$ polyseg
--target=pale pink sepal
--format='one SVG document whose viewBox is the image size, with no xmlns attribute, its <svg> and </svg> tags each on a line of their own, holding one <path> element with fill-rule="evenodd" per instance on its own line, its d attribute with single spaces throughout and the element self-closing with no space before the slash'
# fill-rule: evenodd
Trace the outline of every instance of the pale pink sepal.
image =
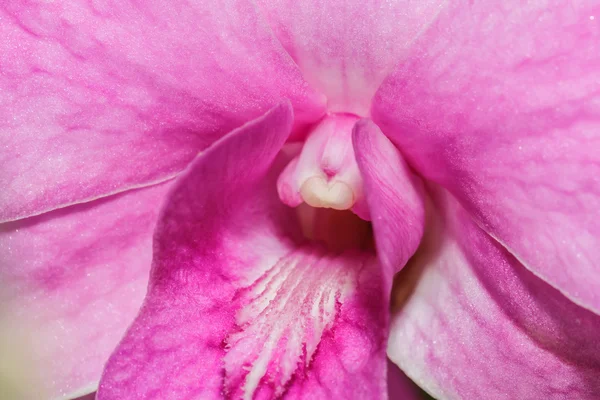
<svg viewBox="0 0 600 400">
<path fill-rule="evenodd" d="M 284 98 L 291 99 L 298 126 L 317 121 L 324 112 L 324 98 L 306 83 L 297 67 L 278 42 L 252 3 L 244 0 L 211 1 L 149 0 L 144 2 L 67 0 L 47 2 L 4 2 L 0 7 L 0 161 L 0 221 L 12 220 L 165 180 L 176 175 L 202 150 L 227 132 L 260 115 Z"/>
<path fill-rule="evenodd" d="M 31 360 L 30 380 L 42 398 L 62 398 L 96 388 L 105 362 L 138 311 L 146 291 L 151 260 L 152 235 L 160 206 L 171 183 L 164 183 L 159 185 L 132 191 L 87 203 L 68 207 L 39 216 L 0 225 L 0 325 L 8 328 L 15 347 L 23 357 Z"/>
<path fill-rule="evenodd" d="M 464 209 L 444 189 L 434 189 L 426 233 L 422 245 L 407 267 L 407 275 L 398 275 L 396 296 L 404 297 L 411 292 L 406 301 L 402 299 L 393 312 L 388 354 L 415 382 L 437 399 L 451 400 L 483 398 L 493 400 L 507 399 L 594 400 L 600 395 L 600 346 L 597 338 L 600 331 L 600 316 L 576 305 L 558 291 L 534 275 L 492 238 L 479 228 Z"/>
<path fill-rule="evenodd" d="M 524 2 L 517 0 L 498 2 L 461 0 L 448 3 L 431 27 L 420 37 L 396 71 L 383 84 L 375 98 L 372 111 L 374 120 L 399 148 L 412 167 L 426 178 L 442 185 L 455 195 L 483 229 L 497 239 L 531 271 L 555 287 L 577 304 L 600 313 L 600 174 L 600 79 L 600 6 L 596 0 L 565 2 L 560 0 Z"/>
<path fill-rule="evenodd" d="M 365 117 L 369 116 L 372 98 L 380 84 L 396 65 L 404 60 L 406 52 L 423 31 L 427 29 L 447 3 L 443 0 L 371 0 L 357 1 L 335 0 L 322 1 L 270 0 L 258 0 L 257 3 L 281 43 L 299 67 L 308 82 L 327 97 L 328 110 L 332 112 L 351 113 Z"/>
</svg>

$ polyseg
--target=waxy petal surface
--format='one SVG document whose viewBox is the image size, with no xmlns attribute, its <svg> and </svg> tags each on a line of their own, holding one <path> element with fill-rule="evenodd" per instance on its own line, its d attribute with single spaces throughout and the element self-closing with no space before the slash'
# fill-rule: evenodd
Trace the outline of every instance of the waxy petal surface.
<svg viewBox="0 0 600 400">
<path fill-rule="evenodd" d="M 164 183 L 159 185 L 131 191 L 84 204 L 76 205 L 42 215 L 0 225 L 0 324 L 11 327 L 12 341 L 21 344 L 22 357 L 30 357 L 33 364 L 31 374 L 41 380 L 32 379 L 40 398 L 61 398 L 88 389 L 93 391 L 97 384 L 104 364 L 138 311 L 145 294 L 151 262 L 151 239 L 160 206 L 171 183 Z"/>
<path fill-rule="evenodd" d="M 382 86 L 375 99 L 372 111 L 374 120 L 399 148 L 413 168 L 425 177 L 442 185 L 453 193 L 484 230 L 496 238 L 530 270 L 566 295 L 576 303 L 596 312 L 600 312 L 600 152 L 600 4 L 596 1 L 563 2 L 559 1 L 538 1 L 470 2 L 465 0 L 454 2 L 442 11 L 435 22 L 413 47 L 407 59 Z"/>
<path fill-rule="evenodd" d="M 150 399 L 216 399 L 220 398 L 269 399 L 284 394 L 290 399 L 339 398 L 349 399 L 386 398 L 386 361 L 385 350 L 388 296 L 380 268 L 373 255 L 359 252 L 330 254 L 314 245 L 304 245 L 294 209 L 284 205 L 278 198 L 276 181 L 287 160 L 276 158 L 291 130 L 292 110 L 284 103 L 227 136 L 200 156 L 178 182 L 165 209 L 157 229 L 150 289 L 140 314 L 107 364 L 98 393 L 98 400 L 131 398 Z"/>
<path fill-rule="evenodd" d="M 410 170 L 399 152 L 372 121 L 364 119 L 358 122 L 353 130 L 353 145 L 355 150 L 356 158 L 364 184 L 365 193 L 371 216 L 377 248 L 378 256 L 382 263 L 392 274 L 402 269 L 419 245 L 423 234 L 425 219 L 425 209 L 422 184 L 419 180 Z"/>
<path fill-rule="evenodd" d="M 329 111 L 354 113 L 363 116 L 368 116 L 372 98 L 380 84 L 402 58 L 405 52 L 422 31 L 426 29 L 445 5 L 445 0 L 394 0 L 390 1 L 376 0 L 356 1 L 334 0 L 330 1 L 258 0 L 257 4 L 263 11 L 278 38 L 302 71 L 304 76 L 311 85 L 326 95 Z"/>
<path fill-rule="evenodd" d="M 140 2 L 103 0 L 99 1 L 63 0 L 51 2 L 4 2 L 0 8 L 0 137 L 3 146 L 0 155 L 0 220 L 11 220 L 165 180 L 177 174 L 203 149 L 218 138 L 248 120 L 257 117 L 284 98 L 291 99 L 298 125 L 316 120 L 323 114 L 323 97 L 311 89 L 252 4 L 242 0 L 213 1 L 155 0 Z"/>
<path fill-rule="evenodd" d="M 393 313 L 388 354 L 415 382 L 439 399 L 572 399 L 593 400 L 600 396 L 600 344 L 598 340 L 600 317 L 573 303 L 558 291 L 534 275 L 492 238 L 479 228 L 464 209 L 449 195 L 438 190 L 434 197 L 434 206 L 439 210 L 428 215 L 428 225 L 422 246 L 404 271 L 398 276 L 399 300 L 403 305 Z M 416 285 L 406 301 L 402 279 L 414 280 Z M 403 276 L 405 272 L 416 276 Z"/>
</svg>

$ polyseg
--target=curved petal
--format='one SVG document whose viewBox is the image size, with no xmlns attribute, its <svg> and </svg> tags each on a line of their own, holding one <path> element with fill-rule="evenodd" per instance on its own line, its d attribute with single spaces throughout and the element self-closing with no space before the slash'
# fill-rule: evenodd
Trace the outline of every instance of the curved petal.
<svg viewBox="0 0 600 400">
<path fill-rule="evenodd" d="M 356 159 L 364 184 L 365 194 L 371 216 L 377 248 L 379 258 L 392 274 L 400 270 L 414 253 L 419 245 L 423 234 L 425 219 L 424 197 L 422 183 L 411 172 L 399 152 L 371 120 L 361 120 L 355 126 L 353 133 L 353 145 L 355 149 Z"/>
<path fill-rule="evenodd" d="M 285 393 L 286 398 L 342 398 L 347 399 L 384 398 L 386 387 L 385 333 L 388 295 L 382 295 L 382 278 L 374 256 L 361 253 L 333 255 L 311 245 L 300 245 L 300 228 L 293 210 L 279 202 L 275 181 L 285 163 L 275 158 L 290 131 L 292 116 L 287 105 L 281 105 L 260 118 L 232 133 L 196 160 L 174 190 L 157 229 L 153 270 L 149 292 L 139 316 L 107 364 L 98 394 L 100 400 L 131 398 L 159 399 L 276 398 Z"/>
<path fill-rule="evenodd" d="M 183 169 L 199 152 L 228 131 L 261 114 L 284 98 L 291 99 L 299 124 L 313 122 L 323 114 L 324 99 L 309 87 L 294 64 L 249 2 L 243 0 L 211 1 L 103 1 L 62 0 L 50 2 L 4 2 L 0 9 L 0 138 L 3 147 L 0 156 L 0 220 L 11 220 L 168 179 Z"/>
<path fill-rule="evenodd" d="M 327 96 L 329 111 L 352 113 L 363 116 L 368 116 L 372 98 L 382 81 L 391 71 L 415 39 L 434 19 L 444 5 L 445 0 L 396 0 L 390 1 L 376 0 L 356 1 L 336 0 L 330 1 L 258 0 L 258 5 L 264 12 L 275 33 L 283 45 L 299 66 L 308 82 Z"/>
<path fill-rule="evenodd" d="M 583 399 L 597 399 L 600 394 L 600 344 L 597 339 L 600 328 L 600 316 L 574 304 L 555 289 L 532 274 L 500 245 L 479 228 L 453 198 L 440 190 L 434 196 L 439 212 L 430 214 L 423 245 L 406 270 L 418 275 L 416 286 L 404 305 L 393 313 L 388 354 L 412 379 L 438 399 Z M 398 286 L 403 287 L 403 271 L 398 278 Z"/>
<path fill-rule="evenodd" d="M 374 120 L 399 148 L 413 167 L 420 173 L 450 190 L 476 219 L 482 228 L 501 242 L 531 271 L 558 289 L 578 304 L 600 313 L 600 179 L 600 81 L 597 76 L 600 65 L 600 7 L 597 1 L 589 0 L 573 3 L 557 1 L 525 3 L 515 0 L 501 2 L 472 2 L 464 0 L 452 3 L 420 39 L 404 63 L 382 86 L 375 100 L 372 112 Z"/>
<path fill-rule="evenodd" d="M 35 398 L 55 398 L 93 389 L 99 380 L 103 365 L 139 309 L 147 286 L 151 259 L 151 239 L 160 204 L 171 183 L 164 183 L 159 185 L 128 192 L 92 202 L 69 207 L 42 215 L 0 225 L 0 303 L 4 308 L 0 314 L 0 325 L 12 327 L 13 339 L 24 342 L 20 352 L 30 352 L 34 366 L 38 368 L 41 381 L 36 389 L 46 394 Z"/>
</svg>

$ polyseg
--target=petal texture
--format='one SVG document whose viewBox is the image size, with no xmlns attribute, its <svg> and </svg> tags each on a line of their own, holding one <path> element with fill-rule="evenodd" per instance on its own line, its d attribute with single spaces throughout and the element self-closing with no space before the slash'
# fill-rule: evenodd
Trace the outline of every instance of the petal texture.
<svg viewBox="0 0 600 400">
<path fill-rule="evenodd" d="M 256 120 L 233 132 L 198 158 L 177 184 L 157 228 L 154 261 L 149 292 L 139 316 L 107 364 L 98 393 L 99 400 L 131 398 L 150 399 L 269 399 L 285 394 L 286 398 L 345 398 L 349 399 L 384 398 L 386 393 L 386 364 L 385 349 L 388 295 L 383 295 L 381 270 L 373 256 L 362 253 L 330 255 L 313 245 L 301 246 L 302 235 L 294 210 L 280 203 L 275 182 L 286 160 L 275 158 L 290 133 L 292 116 L 289 106 L 283 104 Z"/>
<path fill-rule="evenodd" d="M 62 398 L 86 389 L 92 390 L 98 382 L 104 364 L 139 309 L 146 290 L 151 261 L 151 238 L 160 205 L 170 183 L 128 192 L 88 203 L 69 207 L 42 215 L 0 225 L 0 297 L 3 308 L 1 325 L 14 327 L 12 338 L 23 342 L 22 353 L 29 353 L 41 381 L 39 391 L 46 394 L 37 398 Z"/>
<path fill-rule="evenodd" d="M 399 148 L 411 165 L 420 173 L 450 190 L 476 219 L 480 226 L 506 246 L 526 267 L 579 304 L 598 313 L 600 309 L 600 213 L 600 96 L 600 16 L 598 1 L 582 1 L 575 4 L 558 1 L 540 1 L 470 2 L 465 0 L 454 2 L 442 12 L 436 21 L 414 46 L 406 61 L 381 87 L 372 110 L 374 120 Z"/>
<path fill-rule="evenodd" d="M 373 95 L 383 80 L 398 62 L 414 40 L 435 18 L 444 4 L 444 0 L 395 0 L 391 1 L 371 0 L 357 2 L 341 0 L 326 1 L 258 0 L 258 5 L 264 12 L 276 35 L 300 68 L 308 82 L 327 96 L 329 111 L 353 113 L 364 116 L 368 115 Z"/>
<path fill-rule="evenodd" d="M 399 152 L 372 121 L 364 119 L 358 122 L 353 130 L 353 144 L 360 173 L 364 182 L 365 193 L 372 221 L 379 259 L 392 274 L 400 270 L 414 253 L 419 245 L 423 234 L 425 219 L 424 201 L 422 183 L 411 172 Z"/>
<path fill-rule="evenodd" d="M 318 119 L 323 112 L 323 97 L 315 93 L 302 78 L 299 71 L 251 4 L 242 0 L 220 2 L 151 0 L 146 2 L 101 0 L 89 2 L 77 0 L 49 2 L 7 2 L 0 7 L 0 124 L 0 187 L 5 188 L 0 195 L 0 220 L 11 220 L 167 179 L 182 170 L 195 155 L 219 137 L 248 120 L 257 117 L 285 97 L 293 101 L 298 125 Z"/>
<path fill-rule="evenodd" d="M 419 276 L 413 292 L 404 305 L 393 313 L 388 354 L 415 382 L 439 399 L 595 399 L 600 395 L 600 345 L 597 339 L 600 328 L 600 317 L 574 304 L 558 291 L 532 274 L 501 246 L 478 227 L 456 201 L 440 190 L 434 196 L 439 213 L 431 213 L 423 244 L 406 270 Z M 403 287 L 402 272 L 398 278 L 399 287 Z"/>
</svg>

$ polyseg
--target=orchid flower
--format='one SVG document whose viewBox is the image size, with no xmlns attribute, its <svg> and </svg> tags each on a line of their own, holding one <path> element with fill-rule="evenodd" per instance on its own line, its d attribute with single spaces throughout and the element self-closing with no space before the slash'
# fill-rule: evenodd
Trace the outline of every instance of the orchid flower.
<svg viewBox="0 0 600 400">
<path fill-rule="evenodd" d="M 0 10 L 0 289 L 2 323 L 24 343 L 20 351 L 35 362 L 40 398 L 69 398 L 98 390 L 96 399 L 414 399 L 404 389 L 388 394 L 399 378 L 389 376 L 388 359 L 436 399 L 599 399 L 600 387 L 600 3 L 596 0 L 469 1 L 465 0 L 325 1 L 259 0 L 31 1 L 3 1 Z"/>
</svg>

